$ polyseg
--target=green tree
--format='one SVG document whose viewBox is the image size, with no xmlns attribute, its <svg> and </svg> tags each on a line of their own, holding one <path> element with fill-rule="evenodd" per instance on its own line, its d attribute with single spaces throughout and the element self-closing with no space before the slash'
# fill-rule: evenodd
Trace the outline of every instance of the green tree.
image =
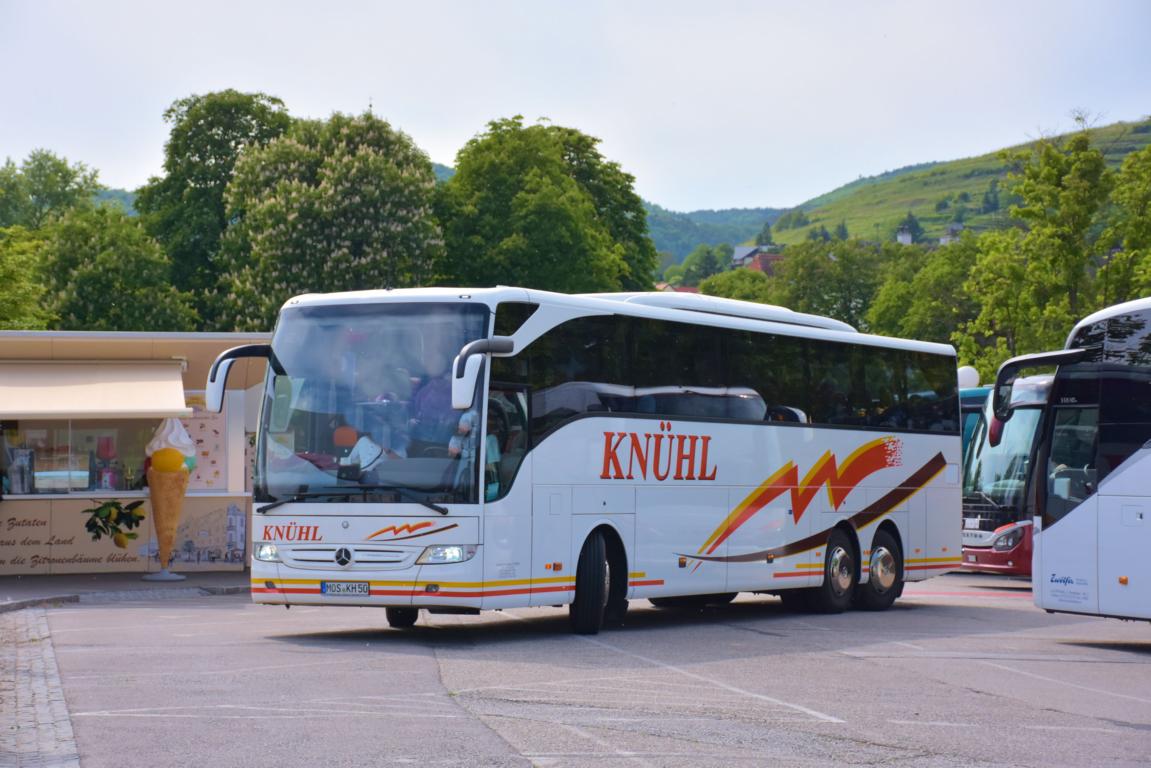
<svg viewBox="0 0 1151 768">
<path fill-rule="evenodd" d="M 525 126 L 521 116 L 489 122 L 486 131 L 468 142 L 456 158 L 456 174 L 441 187 L 437 208 L 444 229 L 447 255 L 441 267 L 441 278 L 470 285 L 517 284 L 560 291 L 584 291 L 650 288 L 658 257 L 648 235 L 643 203 L 633 190 L 634 178 L 598 154 L 598 140 L 570 128 L 541 124 Z"/>
<path fill-rule="evenodd" d="M 185 331 L 195 329 L 197 318 L 188 295 L 171 286 L 171 263 L 157 242 L 147 235 L 136 219 L 113 207 L 107 206 L 94 209 L 77 209 L 64 216 L 48 233 L 43 251 L 41 279 L 46 289 L 46 306 L 52 317 L 52 327 L 70 330 L 136 331 Z"/>
<path fill-rule="evenodd" d="M 985 232 L 979 237 L 976 261 L 964 286 L 967 295 L 977 297 L 979 308 L 975 317 L 962 325 L 953 337 L 962 362 L 976 366 L 984 380 L 990 380 L 1004 360 L 1015 355 L 1053 347 L 1043 340 L 1035 322 L 1039 309 L 1034 302 L 1034 293 L 1025 289 L 1028 269 L 1027 259 L 1023 245 L 1024 233 L 1017 229 Z"/>
<path fill-rule="evenodd" d="M 173 279 L 177 288 L 194 292 L 201 312 L 205 310 L 208 293 L 218 282 L 218 264 L 214 261 L 227 223 L 225 192 L 240 154 L 247 148 L 261 146 L 284 133 L 292 122 L 280 99 L 261 93 L 243 93 L 230 89 L 201 95 L 193 95 L 175 102 L 164 112 L 163 118 L 171 127 L 165 150 L 163 175 L 152 178 L 138 190 L 135 205 L 148 232 L 161 243 L 173 261 Z"/>
<path fill-rule="evenodd" d="M 770 304 L 770 292 L 769 279 L 764 273 L 747 269 L 737 269 L 713 275 L 703 280 L 699 287 L 702 294 Z"/>
<path fill-rule="evenodd" d="M 280 306 L 290 296 L 301 293 L 422 285 L 441 249 L 440 231 L 431 212 L 435 182 L 431 160 L 404 134 L 370 113 L 355 117 L 336 113 L 327 121 L 297 121 L 286 134 L 262 146 L 250 146 L 239 158 L 226 194 L 230 224 L 224 235 L 218 257 L 220 287 L 213 326 L 223 329 L 269 329 Z M 533 216 L 537 211 L 523 210 L 520 215 Z"/>
<path fill-rule="evenodd" d="M 774 225 L 775 230 L 781 232 L 790 229 L 797 229 L 808 225 L 811 222 L 805 212 L 801 208 L 796 208 L 785 212 L 777 219 Z"/>
<path fill-rule="evenodd" d="M 919 246 L 899 247 L 900 254 L 887 258 L 889 266 L 884 280 L 866 314 L 871 332 L 950 344 L 954 334 L 962 325 L 975 317 L 978 307 L 964 288 L 979 251 L 975 236 L 966 233 L 959 241 L 931 250 Z"/>
<path fill-rule="evenodd" d="M 69 164 L 67 160 L 47 150 L 38 149 L 31 152 L 18 169 L 10 158 L 0 170 L 0 228 L 16 225 L 37 229 L 73 208 L 90 206 L 93 195 L 100 189 L 95 171 L 90 170 L 82 163 Z"/>
<path fill-rule="evenodd" d="M 1110 198 L 1112 213 L 1109 225 L 1101 241 L 1106 252 L 1098 275 L 1099 305 L 1107 306 L 1151 293 L 1151 144 L 1140 151 L 1128 155 L 1123 162 Z"/>
<path fill-rule="evenodd" d="M 841 220 L 839 224 L 836 226 L 834 236 L 836 240 L 845 241 L 849 239 L 849 233 L 845 220 Z"/>
<path fill-rule="evenodd" d="M 761 230 L 757 235 L 755 239 L 755 245 L 760 246 L 770 245 L 773 244 L 772 227 L 770 222 L 765 222 Z"/>
<path fill-rule="evenodd" d="M 842 242 L 808 241 L 788 248 L 770 283 L 771 302 L 799 311 L 829 316 L 846 322 L 862 330 L 868 330 L 867 312 L 880 285 L 888 253 L 854 239 Z"/>
<path fill-rule="evenodd" d="M 998 190 L 999 182 L 999 178 L 992 178 L 989 183 L 988 188 L 983 195 L 980 210 L 983 214 L 992 213 L 999 210 L 1000 204 L 999 194 Z"/>
<path fill-rule="evenodd" d="M 39 279 L 39 261 L 45 238 L 41 232 L 32 232 L 19 226 L 0 229 L 0 330 L 32 330 L 45 328 L 49 317 L 42 304 L 43 287 Z"/>
<path fill-rule="evenodd" d="M 1041 337 L 1060 346 L 1068 328 L 1093 306 L 1091 260 L 1093 253 L 1092 226 L 1109 193 L 1112 181 L 1102 152 L 1090 146 L 1089 134 L 1083 130 L 1059 146 L 1050 141 L 1039 142 L 1028 155 L 1016 156 L 1022 164 L 1020 172 L 1009 175 L 1014 183 L 1013 190 L 1023 201 L 1011 210 L 1011 215 L 1026 224 L 1028 231 L 1021 244 L 1027 263 L 1027 286 L 1035 305 L 1042 308 L 1041 319 L 1048 332 Z"/>
<path fill-rule="evenodd" d="M 712 246 L 700 243 L 686 258 L 683 263 L 683 284 L 695 286 L 711 276 L 723 272 L 726 264 L 730 263 L 730 255 L 725 261 L 719 246 Z"/>
</svg>

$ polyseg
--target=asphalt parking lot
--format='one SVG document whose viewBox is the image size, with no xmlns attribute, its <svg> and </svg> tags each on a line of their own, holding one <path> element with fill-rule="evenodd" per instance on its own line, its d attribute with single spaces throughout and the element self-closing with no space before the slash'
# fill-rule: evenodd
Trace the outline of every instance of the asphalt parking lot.
<svg viewBox="0 0 1151 768">
<path fill-rule="evenodd" d="M 590 638 L 570 635 L 562 609 L 528 609 L 471 616 L 422 616 L 415 629 L 389 630 L 381 610 L 350 608 L 279 608 L 252 605 L 245 595 L 81 604 L 22 611 L 23 622 L 46 624 L 50 654 L 70 729 L 56 722 L 61 766 L 77 756 L 83 768 L 149 766 L 165 763 L 216 766 L 506 765 L 577 766 L 871 765 L 950 766 L 1146 765 L 1151 762 L 1151 624 L 1047 614 L 1033 608 L 1026 582 L 957 573 L 911 586 L 892 610 L 881 613 L 852 612 L 830 616 L 786 613 L 776 598 L 743 594 L 732 606 L 686 611 L 662 610 L 634 600 L 625 625 Z"/>
</svg>

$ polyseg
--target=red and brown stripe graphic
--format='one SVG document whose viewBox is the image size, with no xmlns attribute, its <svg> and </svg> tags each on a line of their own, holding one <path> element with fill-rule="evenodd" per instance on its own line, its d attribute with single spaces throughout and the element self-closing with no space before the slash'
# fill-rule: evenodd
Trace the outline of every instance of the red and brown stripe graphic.
<svg viewBox="0 0 1151 768">
<path fill-rule="evenodd" d="M 901 484 L 872 504 L 847 519 L 855 529 L 861 528 L 890 512 L 928 484 L 946 467 L 946 459 L 939 453 L 911 475 Z M 700 561 L 719 562 L 748 562 L 763 561 L 792 555 L 822 547 L 827 543 L 831 528 L 780 547 L 732 556 L 680 555 Z"/>
</svg>

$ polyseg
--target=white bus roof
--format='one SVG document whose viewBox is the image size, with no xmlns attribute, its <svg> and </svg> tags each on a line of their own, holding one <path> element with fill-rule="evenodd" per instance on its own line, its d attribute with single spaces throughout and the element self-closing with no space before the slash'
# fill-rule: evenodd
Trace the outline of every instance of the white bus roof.
<svg viewBox="0 0 1151 768">
<path fill-rule="evenodd" d="M 956 356 L 951 345 L 859 333 L 848 324 L 829 318 L 792 311 L 783 307 L 729 299 L 657 292 L 630 293 L 568 294 L 504 286 L 491 288 L 464 288 L 452 287 L 387 289 L 321 294 L 306 294 L 290 298 L 283 308 L 306 305 L 330 305 L 410 300 L 419 301 L 454 300 L 480 302 L 494 308 L 499 302 L 524 302 L 561 309 L 573 315 L 624 315 L 699 325 L 704 324 L 742 330 L 943 355 Z"/>
<path fill-rule="evenodd" d="M 1069 334 L 1065 343 L 1065 348 L 1070 348 L 1071 341 L 1082 328 L 1100 321 L 1119 315 L 1142 311 L 1151 310 L 1151 297 L 1145 297 L 1103 308 L 1084 318 L 1075 325 Z"/>
</svg>

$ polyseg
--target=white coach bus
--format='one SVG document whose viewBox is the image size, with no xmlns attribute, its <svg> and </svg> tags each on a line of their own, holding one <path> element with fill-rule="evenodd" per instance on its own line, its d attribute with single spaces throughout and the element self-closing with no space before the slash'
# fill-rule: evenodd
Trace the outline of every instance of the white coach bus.
<svg viewBox="0 0 1151 768">
<path fill-rule="evenodd" d="M 1022 370 L 1058 366 L 1045 405 L 1028 503 L 1033 510 L 1032 594 L 1036 605 L 1049 611 L 1151 620 L 1151 458 L 1151 297 L 1109 307 L 1081 320 L 1070 333 L 1064 350 L 1015 357 L 1000 366 L 993 396 L 994 418 L 1003 423 L 1015 412 L 1013 385 Z M 991 431 L 1002 435 L 1003 425 L 991 424 Z"/>
<path fill-rule="evenodd" d="M 960 433 L 955 354 L 950 346 L 864 335 L 835 320 L 747 302 L 668 293 L 567 295 L 497 286 L 489 289 L 409 289 L 298 296 L 282 307 L 271 344 L 236 348 L 219 356 L 209 377 L 209 401 L 218 408 L 229 365 L 240 357 L 266 357 L 269 364 L 257 444 L 251 595 L 260 604 L 385 606 L 391 626 L 411 626 L 422 610 L 447 613 L 568 604 L 573 631 L 590 634 L 621 619 L 630 599 L 647 598 L 657 605 L 729 601 L 739 592 L 775 593 L 796 608 L 825 611 L 887 608 L 905 584 L 950 570 L 960 564 Z"/>
</svg>

